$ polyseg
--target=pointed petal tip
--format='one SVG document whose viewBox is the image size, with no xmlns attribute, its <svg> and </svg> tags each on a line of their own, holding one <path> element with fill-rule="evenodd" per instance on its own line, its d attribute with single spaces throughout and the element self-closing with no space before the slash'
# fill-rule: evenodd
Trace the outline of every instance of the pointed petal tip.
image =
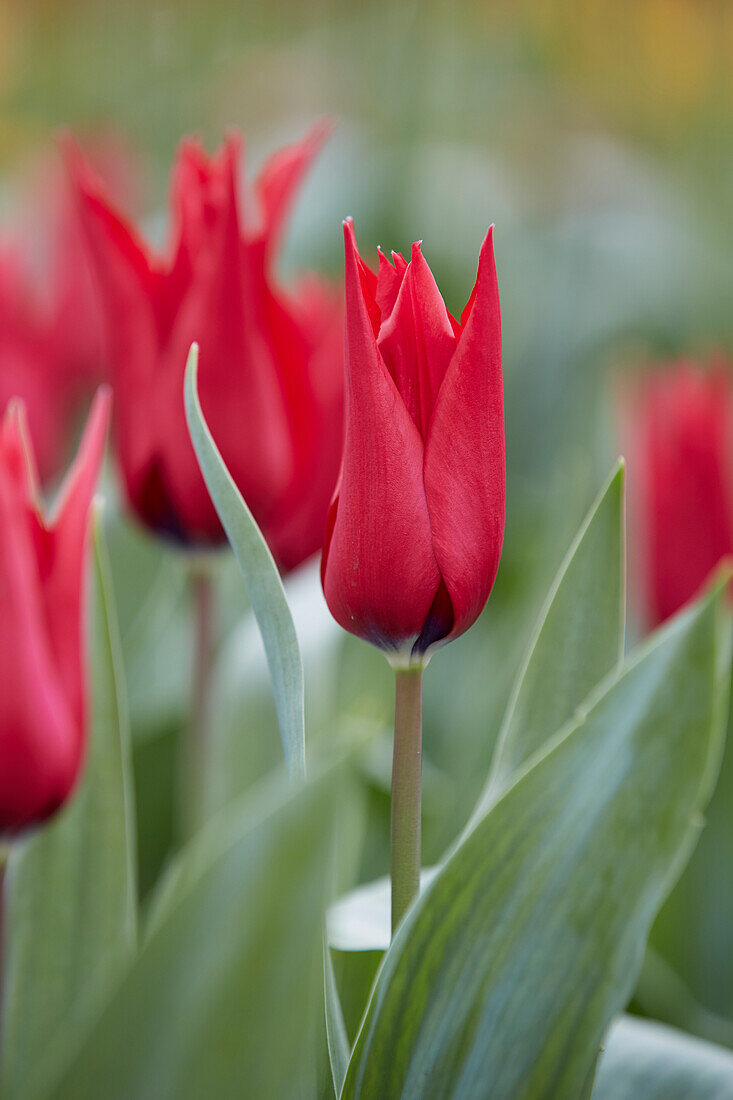
<svg viewBox="0 0 733 1100">
<path fill-rule="evenodd" d="M 75 135 L 70 127 L 62 127 L 55 132 L 53 139 L 56 147 L 61 157 L 65 164 L 73 163 L 73 159 L 81 155 L 79 145 Z"/>
<path fill-rule="evenodd" d="M 98 389 L 93 400 L 75 457 L 67 472 L 48 522 L 49 526 L 60 530 L 70 524 L 85 523 L 103 461 L 112 401 L 112 389 L 107 385 L 102 385 Z"/>
<path fill-rule="evenodd" d="M 113 393 L 112 387 L 108 383 L 104 383 L 98 387 L 94 397 L 84 432 L 84 438 L 81 447 L 89 436 L 101 441 L 100 446 L 103 448 L 111 416 Z"/>
<path fill-rule="evenodd" d="M 382 249 L 381 245 L 377 245 L 378 263 L 379 269 L 382 270 L 389 268 L 393 271 L 395 268 L 395 263 L 390 261 Z M 394 253 L 391 254 L 394 258 Z"/>
<path fill-rule="evenodd" d="M 349 216 L 342 221 L 345 245 L 353 253 L 358 255 L 358 248 L 355 234 L 354 221 L 353 217 Z"/>
<path fill-rule="evenodd" d="M 57 144 L 66 173 L 72 184 L 76 195 L 83 198 L 102 198 L 104 194 L 104 188 L 101 180 L 91 165 L 85 157 L 77 138 L 71 130 L 65 130 L 57 137 Z"/>
<path fill-rule="evenodd" d="M 493 242 L 495 223 L 491 223 L 487 231 L 481 246 L 480 253 L 481 255 L 485 250 L 490 249 L 493 253 Z"/>
<path fill-rule="evenodd" d="M 305 135 L 304 142 L 312 148 L 314 152 L 318 152 L 326 142 L 332 135 L 338 125 L 339 117 L 335 114 L 325 114 L 315 120 Z"/>
<path fill-rule="evenodd" d="M 240 130 L 234 126 L 230 126 L 225 130 L 223 143 L 221 148 L 228 154 L 236 156 L 238 158 L 244 147 L 244 138 Z"/>
<path fill-rule="evenodd" d="M 3 425 L 15 425 L 26 420 L 26 408 L 25 401 L 20 396 L 12 396 L 9 400 L 6 406 L 3 421 Z"/>
</svg>

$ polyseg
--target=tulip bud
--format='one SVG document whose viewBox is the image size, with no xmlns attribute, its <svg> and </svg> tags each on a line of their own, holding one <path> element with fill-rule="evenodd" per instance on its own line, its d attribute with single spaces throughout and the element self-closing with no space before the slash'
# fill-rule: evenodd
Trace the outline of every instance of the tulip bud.
<svg viewBox="0 0 733 1100">
<path fill-rule="evenodd" d="M 328 132 L 321 124 L 299 143 L 272 156 L 254 184 L 256 211 L 243 218 L 238 173 L 241 141 L 231 136 L 213 158 L 191 139 L 181 145 L 172 183 L 173 239 L 167 256 L 156 256 L 111 205 L 95 177 L 73 149 L 69 156 L 90 250 L 103 300 L 115 401 L 116 448 L 130 504 L 143 523 L 157 533 L 195 546 L 223 542 L 224 534 L 201 475 L 187 431 L 183 401 L 183 378 L 189 346 L 195 340 L 200 346 L 200 395 L 204 414 L 228 468 L 282 568 L 292 568 L 320 547 L 328 504 L 337 475 L 342 436 L 343 364 L 341 307 L 334 289 L 312 276 L 289 295 L 276 282 L 272 265 L 287 214 L 305 174 Z"/>
<path fill-rule="evenodd" d="M 84 630 L 86 573 L 90 506 L 103 455 L 110 400 L 108 392 L 98 392 L 76 459 L 68 474 L 52 517 L 46 518 L 39 503 L 34 461 L 27 441 L 24 406 L 12 402 L 0 427 L 0 760 L 0 833 L 13 833 L 49 817 L 70 795 L 82 766 L 87 728 L 87 692 Z"/>
<path fill-rule="evenodd" d="M 623 390 L 620 406 L 623 441 L 629 464 L 630 534 L 636 582 L 641 590 L 648 625 L 655 626 L 676 612 L 697 593 L 721 559 L 733 552 L 733 468 L 731 464 L 732 390 L 726 367 L 720 364 L 707 371 L 688 362 L 655 371 Z"/>
<path fill-rule="evenodd" d="M 346 432 L 342 471 L 329 516 L 322 566 L 324 592 L 332 614 L 344 628 L 382 648 L 396 665 L 423 663 L 431 647 L 454 638 L 468 629 L 482 611 L 492 588 L 502 549 L 505 508 L 505 464 L 499 299 L 490 229 L 481 248 L 476 284 L 459 323 L 449 314 L 418 242 L 408 263 L 396 253 L 391 264 L 380 251 L 377 275 L 360 258 L 351 221 L 345 223 L 346 273 Z"/>
</svg>

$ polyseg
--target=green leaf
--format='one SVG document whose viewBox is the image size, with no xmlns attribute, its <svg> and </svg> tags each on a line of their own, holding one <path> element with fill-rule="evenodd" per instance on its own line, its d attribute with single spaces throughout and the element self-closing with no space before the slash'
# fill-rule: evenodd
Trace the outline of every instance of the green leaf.
<svg viewBox="0 0 733 1100">
<path fill-rule="evenodd" d="M 91 645 L 92 673 L 92 708 L 88 761 L 77 794 L 57 819 L 11 848 L 6 880 L 6 954 L 2 1032 L 3 1046 L 3 1098 L 24 1097 L 26 1084 L 54 1043 L 61 1043 L 66 1029 L 84 1021 L 122 967 L 131 959 L 136 947 L 136 883 L 134 861 L 134 817 L 129 740 L 117 629 L 105 550 L 100 529 L 95 523 L 94 595 Z"/>
<path fill-rule="evenodd" d="M 339 1096 L 344 1082 L 350 1054 L 350 1048 L 336 982 L 330 950 L 324 937 L 323 949 L 325 1014 L 329 1059 L 335 1096 Z"/>
<path fill-rule="evenodd" d="M 729 1050 L 692 1037 L 678 1030 L 645 1020 L 627 1016 L 622 1018 L 612 1027 L 599 1060 L 595 1086 L 592 1094 L 593 1100 L 714 1100 L 731 1100 L 733 1096 L 733 1053 Z"/>
<path fill-rule="evenodd" d="M 386 955 L 349 1066 L 342 1097 L 490 1097 L 494 1100 L 574 1099 L 587 1095 L 592 1067 L 609 1020 L 625 1006 L 639 970 L 651 920 L 693 845 L 719 760 L 730 670 L 729 638 L 721 638 L 721 586 L 655 636 L 531 762 L 521 776 L 459 845 L 411 910 Z"/>
<path fill-rule="evenodd" d="M 596 685 L 619 664 L 623 657 L 625 614 L 624 464 L 620 461 L 586 517 L 552 585 L 515 686 L 498 739 L 489 780 L 471 819 L 473 825 L 511 781 L 521 766 L 565 724 Z"/>
<path fill-rule="evenodd" d="M 313 1095 L 322 975 L 322 921 L 331 881 L 335 814 L 344 779 L 344 768 L 332 768 L 310 781 L 270 781 L 232 806 L 200 831 L 178 860 L 165 886 L 165 899 L 135 961 L 87 1035 L 71 1051 L 67 1059 L 31 1096 L 68 1100 L 189 1100 L 229 1100 L 232 1096 L 288 1097 Z"/>
<path fill-rule="evenodd" d="M 188 427 L 203 476 L 220 519 L 242 571 L 248 594 L 263 640 L 267 656 L 286 764 L 291 775 L 302 774 L 305 768 L 304 691 L 302 663 L 294 624 L 277 568 L 266 542 L 224 463 L 203 416 L 197 391 L 198 346 L 193 344 L 189 353 L 185 381 L 185 404 Z"/>
</svg>

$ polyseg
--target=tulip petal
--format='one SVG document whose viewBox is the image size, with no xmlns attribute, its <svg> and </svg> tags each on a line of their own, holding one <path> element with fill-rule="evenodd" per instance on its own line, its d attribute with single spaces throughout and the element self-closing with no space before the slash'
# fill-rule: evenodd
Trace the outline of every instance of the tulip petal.
<svg viewBox="0 0 733 1100">
<path fill-rule="evenodd" d="M 491 591 L 500 558 L 503 539 L 505 506 L 505 462 L 499 300 L 491 228 L 482 246 L 470 313 L 438 394 L 425 448 L 425 485 L 433 537 L 434 552 L 453 606 L 454 624 L 449 636 L 453 638 L 468 628 L 481 611 Z"/>
<path fill-rule="evenodd" d="M 378 346 L 407 408 L 421 435 L 425 440 L 437 395 L 456 347 L 456 339 L 445 304 L 418 242 L 413 247 L 411 261 L 404 274 L 392 312 L 382 322 L 378 339 Z"/>
<path fill-rule="evenodd" d="M 37 503 L 40 499 L 38 475 L 31 439 L 28 429 L 26 407 L 22 400 L 15 398 L 9 402 L 0 430 L 0 445 L 6 470 L 18 486 L 20 492 L 25 499 Z"/>
<path fill-rule="evenodd" d="M 0 619 L 3 629 L 0 645 L 0 684 L 2 688 L 3 721 L 0 727 L 0 832 L 16 831 L 51 812 L 60 804 L 73 783 L 78 755 L 79 734 L 49 647 L 33 542 L 26 503 L 14 476 L 9 473 L 0 454 Z"/>
<path fill-rule="evenodd" d="M 394 266 L 388 260 L 379 246 L 378 248 L 379 266 L 374 297 L 382 319 L 389 317 L 393 310 L 402 284 L 407 265 L 399 253 L 392 254 L 395 261 Z"/>
<path fill-rule="evenodd" d="M 266 252 L 269 257 L 277 250 L 285 220 L 306 173 L 333 129 L 332 121 L 324 118 L 315 123 L 303 139 L 279 150 L 266 161 L 255 182 L 255 189 L 261 212 Z"/>
<path fill-rule="evenodd" d="M 288 357 L 287 380 L 297 366 L 299 377 L 292 378 L 288 400 L 295 453 L 295 474 L 288 492 L 263 532 L 281 568 L 288 572 L 322 547 L 326 518 L 340 464 L 343 445 L 343 354 L 344 336 L 342 296 L 335 287 L 311 276 L 299 286 L 296 298 L 287 305 L 293 312 L 306 344 L 306 354 L 299 363 Z M 287 335 L 290 326 L 277 326 L 280 337 Z M 279 353 L 281 362 L 288 349 L 281 345 Z"/>
<path fill-rule="evenodd" d="M 85 579 L 83 573 L 90 520 L 90 509 L 103 458 L 111 406 L 111 392 L 106 386 L 99 389 L 93 403 L 76 457 L 66 476 L 55 510 L 47 525 L 39 527 L 37 534 L 40 552 L 42 597 L 44 605 L 48 636 L 58 675 L 65 686 L 70 709 L 78 728 L 83 731 L 86 719 L 84 673 L 86 658 L 84 641 L 85 607 Z M 80 635 L 75 636 L 69 624 L 79 624 Z"/>
<path fill-rule="evenodd" d="M 154 446 L 158 426 L 154 414 L 140 415 L 140 394 L 148 394 L 155 378 L 160 336 L 169 320 L 164 304 L 165 273 L 153 264 L 153 259 L 133 228 L 116 212 L 105 196 L 102 186 L 79 152 L 66 144 L 67 163 L 74 182 L 81 218 L 104 308 L 106 336 L 112 379 L 117 395 L 115 425 L 118 447 L 130 497 L 135 499 L 129 482 L 148 467 L 155 453 Z"/>
<path fill-rule="evenodd" d="M 350 222 L 344 224 L 346 260 L 345 275 L 347 331 L 346 367 L 347 385 L 346 437 L 341 481 L 323 563 L 324 591 L 333 615 L 345 628 L 386 649 L 398 649 L 420 633 L 440 581 L 431 542 L 430 527 L 422 479 L 423 449 L 421 439 L 379 354 L 361 288 L 353 226 Z"/>
<path fill-rule="evenodd" d="M 293 361 L 286 368 L 296 373 L 302 363 L 303 352 L 289 314 L 282 308 L 273 319 L 274 302 L 265 278 L 261 251 L 256 246 L 242 245 L 237 186 L 237 163 L 232 151 L 225 161 L 225 190 L 219 197 L 219 207 L 209 227 L 206 244 L 197 257 L 195 277 L 180 308 L 160 367 L 158 441 L 161 458 L 160 476 L 174 505 L 180 527 L 201 540 L 222 538 L 220 525 L 202 478 L 187 431 L 183 409 L 183 372 L 190 344 L 195 338 L 201 347 L 200 388 L 202 408 L 228 468 L 258 523 L 264 527 L 275 504 L 280 500 L 293 474 L 293 449 L 285 406 L 285 387 L 280 374 L 280 341 Z M 277 339 L 271 335 L 274 324 L 278 328 Z"/>
<path fill-rule="evenodd" d="M 172 324 L 196 269 L 210 254 L 209 240 L 229 202 L 231 179 L 234 183 L 236 208 L 239 189 L 239 164 L 241 157 L 242 143 L 239 135 L 231 134 L 216 155 L 210 157 L 198 141 L 189 138 L 181 143 L 173 170 L 171 197 L 174 225 L 174 256 L 165 280 L 165 296 Z M 239 237 L 239 214 L 237 210 L 235 218 Z"/>
</svg>

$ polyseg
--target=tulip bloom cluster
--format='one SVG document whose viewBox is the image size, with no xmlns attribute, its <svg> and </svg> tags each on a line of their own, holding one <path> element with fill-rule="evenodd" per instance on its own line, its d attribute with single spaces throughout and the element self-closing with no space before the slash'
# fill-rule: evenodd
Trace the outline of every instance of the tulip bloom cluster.
<svg viewBox="0 0 733 1100">
<path fill-rule="evenodd" d="M 23 405 L 12 403 L 0 428 L 0 760 L 0 832 L 9 834 L 45 819 L 65 801 L 75 784 L 83 760 L 87 721 L 85 621 L 85 580 L 90 506 L 102 460 L 109 408 L 109 395 L 100 392 L 92 410 L 77 457 L 69 472 L 53 516 L 48 520 L 40 509 L 34 463 L 25 426 Z"/>
<path fill-rule="evenodd" d="M 630 475 L 632 539 L 638 551 L 640 580 L 650 625 L 655 625 L 672 615 L 695 595 L 722 558 L 733 553 L 733 468 L 731 464 L 731 429 L 733 425 L 733 392 L 726 367 L 719 364 L 706 371 L 687 362 L 653 372 L 626 393 L 622 406 L 622 425 L 630 460 Z"/>
<path fill-rule="evenodd" d="M 329 519 L 322 564 L 323 587 L 332 614 L 344 628 L 383 648 L 397 665 L 423 662 L 430 647 L 463 634 L 479 615 L 493 586 L 502 548 L 505 508 L 505 470 L 500 313 L 491 229 L 482 246 L 474 289 L 458 323 L 448 312 L 418 243 L 414 245 L 410 262 L 394 252 L 392 265 L 380 250 L 377 275 L 360 258 L 351 221 L 345 224 L 347 424 L 342 473 Z"/>
<path fill-rule="evenodd" d="M 213 158 L 191 139 L 181 145 L 172 185 L 173 243 L 166 257 L 156 256 L 107 199 L 90 169 L 72 149 L 70 159 L 91 252 L 103 296 L 112 376 L 116 395 L 116 448 L 130 503 L 140 519 L 155 532 L 195 546 L 220 542 L 224 535 L 200 473 L 186 428 L 182 396 L 185 362 L 192 341 L 200 345 L 202 407 L 228 467 L 283 569 L 292 568 L 320 547 L 325 516 L 339 467 L 342 413 L 342 310 L 337 292 L 311 275 L 290 295 L 275 282 L 272 267 L 285 220 L 303 177 L 327 134 L 320 124 L 300 143 L 275 153 L 254 183 L 256 216 L 241 217 L 238 169 L 241 142 L 233 136 Z"/>
<path fill-rule="evenodd" d="M 380 252 L 376 274 L 360 259 L 351 222 L 345 223 L 345 318 L 339 293 L 311 275 L 289 294 L 277 283 L 272 268 L 287 212 L 327 131 L 320 124 L 303 141 L 274 154 L 254 183 L 254 217 L 239 185 L 240 141 L 231 137 L 213 158 L 192 140 L 182 144 L 172 179 L 173 239 L 166 255 L 156 255 L 110 202 L 96 176 L 75 147 L 67 144 L 68 164 L 102 307 L 109 367 L 116 395 L 116 451 L 129 502 L 139 519 L 155 533 L 196 548 L 224 540 L 188 434 L 182 396 L 188 347 L 200 345 L 200 404 L 218 450 L 283 571 L 293 568 L 323 545 L 322 578 L 327 604 L 342 627 L 381 647 L 397 670 L 392 812 L 393 924 L 397 925 L 418 890 L 420 862 L 421 671 L 434 647 L 462 634 L 476 620 L 491 593 L 501 554 L 506 506 L 500 310 L 491 229 L 481 247 L 475 286 L 459 321 L 450 316 L 418 243 L 408 261 L 395 252 L 391 262 Z M 86 730 L 82 579 L 89 504 L 101 457 L 107 408 L 103 398 L 94 411 L 56 521 L 46 526 L 35 505 L 33 481 L 24 464 L 18 414 L 6 421 L 0 452 L 0 505 L 4 514 L 0 588 L 3 683 L 9 683 L 0 718 L 0 746 L 7 764 L 0 780 L 0 827 L 11 832 L 47 816 L 66 799 L 80 770 Z M 210 659 L 209 582 L 199 578 L 192 720 L 187 755 L 198 766 Z M 196 802 L 194 766 L 187 803 Z"/>
</svg>

